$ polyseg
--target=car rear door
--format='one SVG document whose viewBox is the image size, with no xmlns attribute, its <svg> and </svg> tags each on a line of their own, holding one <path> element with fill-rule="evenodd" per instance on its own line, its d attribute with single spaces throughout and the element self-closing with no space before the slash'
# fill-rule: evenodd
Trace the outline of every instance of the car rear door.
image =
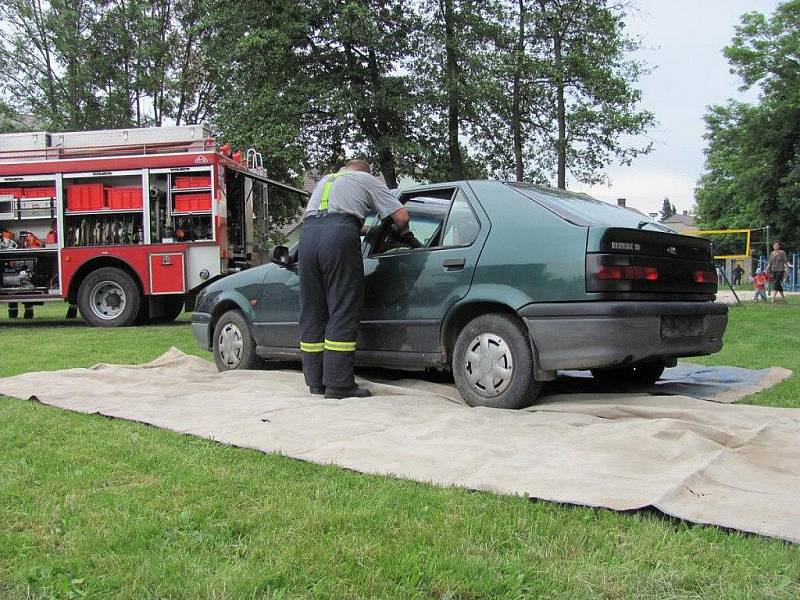
<svg viewBox="0 0 800 600">
<path fill-rule="evenodd" d="M 489 231 L 488 220 L 467 187 L 438 186 L 400 196 L 411 216 L 410 229 L 421 242 L 428 242 L 428 248 L 383 250 L 372 234 L 366 245 L 364 262 L 366 290 L 358 343 L 359 350 L 434 353 L 440 351 L 440 330 L 442 321 L 449 308 L 468 293 L 483 244 Z M 443 207 L 443 221 L 436 239 L 422 239 L 431 236 L 431 207 L 448 197 L 450 202 Z"/>
</svg>

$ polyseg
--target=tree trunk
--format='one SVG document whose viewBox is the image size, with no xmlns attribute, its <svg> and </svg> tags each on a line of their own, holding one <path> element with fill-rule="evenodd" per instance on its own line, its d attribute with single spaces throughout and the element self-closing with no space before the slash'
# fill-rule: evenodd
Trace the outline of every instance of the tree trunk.
<svg viewBox="0 0 800 600">
<path fill-rule="evenodd" d="M 558 130 L 557 151 L 557 187 L 561 189 L 566 189 L 566 156 L 567 152 L 566 129 L 565 86 L 563 69 L 562 42 L 561 35 L 557 30 L 554 34 L 554 60 L 556 71 L 557 115 Z"/>
<path fill-rule="evenodd" d="M 446 59 L 445 72 L 448 106 L 448 147 L 450 162 L 450 175 L 453 180 L 461 180 L 465 178 L 464 174 L 463 159 L 459 139 L 459 110 L 461 102 L 459 81 L 460 71 L 458 61 L 455 17 L 453 7 L 453 0 L 444 0 L 445 42 Z"/>
<path fill-rule="evenodd" d="M 189 77 L 189 69 L 194 41 L 194 34 L 189 34 L 187 38 L 183 58 L 182 67 L 180 75 L 180 95 L 178 103 L 176 118 L 176 125 L 181 125 L 187 100 L 187 80 Z"/>
<path fill-rule="evenodd" d="M 372 110 L 374 117 L 370 115 L 371 124 L 370 128 L 373 133 L 373 143 L 378 150 L 378 156 L 379 166 L 387 186 L 391 189 L 397 188 L 397 175 L 394 154 L 390 144 L 390 125 L 385 113 L 390 109 L 385 104 L 384 95 L 379 92 L 384 84 L 374 48 L 368 48 L 368 63 L 369 79 L 372 87 L 373 97 L 378 99 Z"/>
<path fill-rule="evenodd" d="M 511 125 L 512 129 L 515 166 L 515 177 L 518 182 L 523 181 L 524 175 L 522 122 L 521 105 L 521 80 L 525 47 L 525 0 L 518 0 L 519 12 L 519 20 L 515 70 L 513 80 Z"/>
</svg>

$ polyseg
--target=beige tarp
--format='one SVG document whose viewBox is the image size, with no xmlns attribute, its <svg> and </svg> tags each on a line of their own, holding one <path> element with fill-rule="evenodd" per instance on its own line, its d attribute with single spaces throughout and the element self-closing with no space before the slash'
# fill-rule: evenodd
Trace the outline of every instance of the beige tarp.
<svg viewBox="0 0 800 600">
<path fill-rule="evenodd" d="M 608 393 L 550 395 L 526 412 L 463 407 L 453 387 L 410 379 L 390 384 L 368 383 L 375 396 L 364 400 L 329 400 L 308 394 L 299 372 L 290 370 L 218 373 L 210 362 L 172 350 L 152 363 L 136 366 L 99 365 L 93 368 L 25 374 L 0 380 L 0 394 L 25 398 L 34 396 L 44 403 L 78 411 L 134 420 L 234 445 L 258 449 L 323 464 L 334 464 L 367 473 L 380 473 L 425 482 L 522 495 L 554 501 L 627 510 L 651 506 L 675 517 L 800 542 L 800 410 L 721 404 L 680 396 Z"/>
</svg>

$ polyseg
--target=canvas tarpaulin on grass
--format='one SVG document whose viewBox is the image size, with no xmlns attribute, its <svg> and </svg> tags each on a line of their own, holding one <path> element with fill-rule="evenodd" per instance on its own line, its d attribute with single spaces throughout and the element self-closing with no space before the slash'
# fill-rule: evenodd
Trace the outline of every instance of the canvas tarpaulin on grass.
<svg viewBox="0 0 800 600">
<path fill-rule="evenodd" d="M 330 400 L 308 394 L 299 370 L 240 371 L 217 373 L 213 363 L 172 350 L 148 365 L 99 365 L 93 368 L 31 373 L 0 379 L 0 394 L 23 398 L 34 397 L 47 405 L 141 422 L 221 442 L 364 472 L 562 502 L 624 510 L 652 507 L 679 518 L 800 542 L 800 410 L 715 403 L 686 396 L 639 392 L 575 391 L 575 381 L 568 383 L 570 393 L 546 393 L 538 404 L 523 412 L 465 407 L 452 385 L 409 379 L 388 383 L 366 382 L 375 396 L 365 399 Z M 752 378 L 764 388 L 789 375 L 786 370 L 768 370 Z M 551 389 L 562 392 L 561 383 Z"/>
</svg>

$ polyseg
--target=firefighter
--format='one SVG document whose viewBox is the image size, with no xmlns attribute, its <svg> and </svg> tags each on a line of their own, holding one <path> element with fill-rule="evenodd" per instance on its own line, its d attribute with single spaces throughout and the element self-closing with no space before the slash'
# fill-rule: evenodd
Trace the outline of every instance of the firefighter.
<svg viewBox="0 0 800 600">
<path fill-rule="evenodd" d="M 324 177 L 315 188 L 307 205 L 298 251 L 300 286 L 300 331 L 302 366 L 305 380 L 312 394 L 324 394 L 326 398 L 369 397 L 371 392 L 356 385 L 353 374 L 358 324 L 363 303 L 364 279 L 360 233 L 367 215 L 377 213 L 381 221 L 391 216 L 394 236 L 408 238 L 408 212 L 383 183 L 370 174 L 370 167 L 364 160 L 350 160 L 340 172 Z"/>
</svg>

